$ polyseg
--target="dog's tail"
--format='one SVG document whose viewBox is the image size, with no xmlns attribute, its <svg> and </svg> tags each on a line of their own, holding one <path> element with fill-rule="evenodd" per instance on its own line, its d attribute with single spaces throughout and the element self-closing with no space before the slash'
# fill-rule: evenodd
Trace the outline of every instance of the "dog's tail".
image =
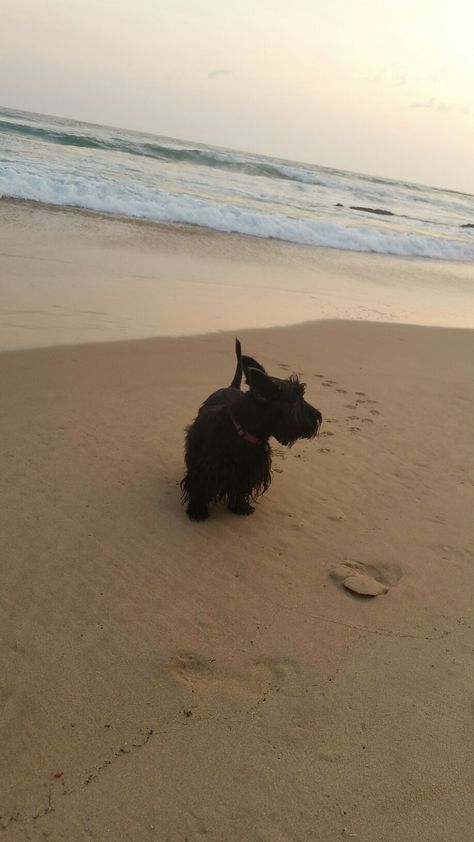
<svg viewBox="0 0 474 842">
<path fill-rule="evenodd" d="M 237 360 L 237 363 L 235 372 L 234 377 L 230 385 L 230 388 L 241 389 L 242 371 L 242 360 L 241 345 L 240 341 L 236 337 L 235 344 L 235 348 Z"/>
</svg>

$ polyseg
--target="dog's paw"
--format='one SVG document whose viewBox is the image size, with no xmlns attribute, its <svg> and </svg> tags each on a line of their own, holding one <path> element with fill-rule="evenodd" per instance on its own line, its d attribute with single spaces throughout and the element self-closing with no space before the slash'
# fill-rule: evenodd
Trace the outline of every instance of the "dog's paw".
<svg viewBox="0 0 474 842">
<path fill-rule="evenodd" d="M 247 503 L 239 503 L 237 504 L 229 504 L 228 509 L 235 514 L 242 515 L 250 515 L 255 511 L 254 507 Z"/>
<path fill-rule="evenodd" d="M 209 511 L 206 509 L 196 508 L 192 508 L 192 509 L 188 507 L 187 511 L 188 517 L 189 515 L 190 520 L 197 522 L 201 522 L 209 518 Z"/>
</svg>

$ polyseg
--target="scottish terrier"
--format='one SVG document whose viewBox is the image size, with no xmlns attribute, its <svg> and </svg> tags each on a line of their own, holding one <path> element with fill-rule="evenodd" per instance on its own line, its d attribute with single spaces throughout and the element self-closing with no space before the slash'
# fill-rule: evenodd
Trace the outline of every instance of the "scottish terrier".
<svg viewBox="0 0 474 842">
<path fill-rule="evenodd" d="M 262 365 L 250 356 L 242 355 L 240 342 L 236 338 L 237 367 L 230 387 L 220 389 L 209 396 L 202 405 L 195 420 L 186 430 L 185 453 L 186 473 L 180 484 L 187 513 L 192 520 L 203 521 L 209 516 L 208 504 L 212 502 L 224 501 L 232 512 L 241 515 L 249 515 L 255 510 L 251 503 L 271 485 L 272 452 L 269 440 L 272 435 L 282 445 L 292 446 L 298 439 L 311 439 L 318 433 L 322 420 L 321 413 L 304 400 L 305 386 L 295 374 L 284 380 L 268 375 Z M 241 391 L 242 373 L 249 388 L 247 392 Z"/>
</svg>

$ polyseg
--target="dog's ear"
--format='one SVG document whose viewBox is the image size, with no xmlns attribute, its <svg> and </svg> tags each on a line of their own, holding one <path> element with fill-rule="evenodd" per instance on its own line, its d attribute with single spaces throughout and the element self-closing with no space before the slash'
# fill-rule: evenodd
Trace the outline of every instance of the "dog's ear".
<svg viewBox="0 0 474 842">
<path fill-rule="evenodd" d="M 270 376 L 269 376 L 260 368 L 249 367 L 248 372 L 248 383 L 250 387 L 250 391 L 259 399 L 267 400 L 277 398 L 279 394 L 279 390 L 277 386 Z"/>
<path fill-rule="evenodd" d="M 246 384 L 250 386 L 249 368 L 256 369 L 264 373 L 266 373 L 262 365 L 253 358 L 244 354 L 241 359 L 243 371 L 244 371 L 245 379 Z"/>
</svg>

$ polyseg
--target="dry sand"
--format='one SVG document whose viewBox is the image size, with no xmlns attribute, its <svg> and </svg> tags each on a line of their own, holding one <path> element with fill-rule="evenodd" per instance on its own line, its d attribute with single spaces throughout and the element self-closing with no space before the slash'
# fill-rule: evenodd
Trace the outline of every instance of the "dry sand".
<svg viewBox="0 0 474 842">
<path fill-rule="evenodd" d="M 189 523 L 180 505 L 177 483 L 182 473 L 183 429 L 206 394 L 230 380 L 234 366 L 231 334 L 8 352 L 0 355 L 2 452 L 0 530 L 3 547 L 0 588 L 1 669 L 0 840 L 19 841 L 178 842 L 207 839 L 213 842 L 336 842 L 347 837 L 366 842 L 469 842 L 474 836 L 473 487 L 473 333 L 460 330 L 328 321 L 296 327 L 242 332 L 243 347 L 273 372 L 299 371 L 308 382 L 308 397 L 325 416 L 321 438 L 287 449 L 275 447 L 275 481 L 251 518 L 241 519 L 217 506 L 205 524 Z M 343 564 L 375 575 L 390 590 L 372 599 L 352 596 L 330 573 Z"/>
</svg>

